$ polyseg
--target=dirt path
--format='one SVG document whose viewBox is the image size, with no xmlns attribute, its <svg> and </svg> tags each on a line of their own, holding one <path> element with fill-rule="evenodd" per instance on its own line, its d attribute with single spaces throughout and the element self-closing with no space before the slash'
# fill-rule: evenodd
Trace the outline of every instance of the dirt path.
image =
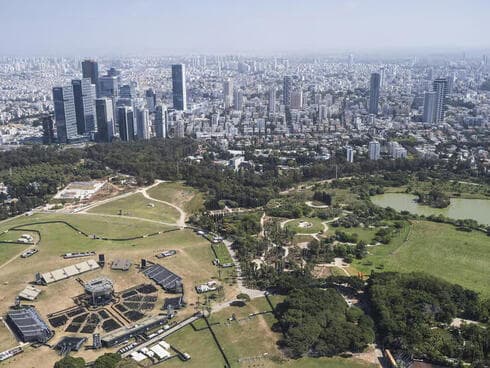
<svg viewBox="0 0 490 368">
<path fill-rule="evenodd" d="M 181 208 L 172 203 L 157 199 L 150 196 L 147 192 L 148 190 L 161 183 L 163 182 L 158 180 L 155 184 L 142 190 L 141 193 L 144 197 L 150 200 L 158 202 L 164 204 L 173 208 L 179 212 L 180 216 L 176 224 L 180 227 L 184 227 L 187 216 L 186 212 Z"/>
<path fill-rule="evenodd" d="M 265 220 L 266 215 L 264 211 L 260 219 L 260 226 L 261 230 L 259 234 L 259 238 L 260 237 L 264 238 L 265 236 L 265 230 L 264 226 Z"/>
<path fill-rule="evenodd" d="M 144 221 L 156 223 L 171 226 L 185 227 L 185 222 L 187 215 L 183 209 L 169 202 L 157 199 L 150 196 L 147 191 L 162 183 L 166 182 L 161 180 L 156 180 L 154 183 L 146 187 L 142 188 L 113 197 L 92 203 L 84 207 L 78 209 L 73 212 L 79 214 L 99 215 L 99 216 L 103 214 L 89 213 L 88 211 L 101 205 L 114 201 L 125 198 L 132 195 L 139 193 L 143 195 L 146 199 L 161 203 L 173 208 L 179 212 L 179 219 L 174 223 L 170 223 L 154 220 L 147 219 L 138 217 L 119 215 L 104 215 L 102 216 L 115 217 L 119 217 L 131 219 L 136 219 Z"/>
<path fill-rule="evenodd" d="M 282 221 L 280 224 L 280 228 L 283 229 L 284 229 L 285 225 L 290 222 L 296 220 L 294 219 L 289 219 Z"/>
<path fill-rule="evenodd" d="M 304 203 L 308 206 L 313 208 L 324 209 L 330 207 L 327 205 L 314 205 L 312 201 L 307 201 Z"/>
<path fill-rule="evenodd" d="M 104 217 L 123 218 L 136 220 L 154 223 L 167 226 L 180 226 L 176 223 L 169 223 L 160 221 L 137 217 L 132 216 L 118 215 L 107 214 L 95 213 L 80 212 L 79 215 L 97 216 Z"/>
<path fill-rule="evenodd" d="M 224 240 L 223 242 L 227 248 L 234 263 L 237 274 L 237 282 L 239 293 L 244 293 L 249 295 L 251 299 L 264 296 L 264 292 L 260 290 L 252 289 L 248 288 L 243 284 L 243 280 L 241 274 L 240 261 L 239 263 L 238 258 L 236 252 L 231 248 L 232 242 L 228 240 Z"/>
</svg>

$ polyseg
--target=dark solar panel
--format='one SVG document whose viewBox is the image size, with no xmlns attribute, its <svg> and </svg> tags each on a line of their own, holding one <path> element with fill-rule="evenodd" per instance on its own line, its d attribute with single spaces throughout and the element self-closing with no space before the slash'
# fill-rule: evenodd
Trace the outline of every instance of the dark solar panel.
<svg viewBox="0 0 490 368">
<path fill-rule="evenodd" d="M 47 324 L 43 321 L 34 308 L 28 308 L 24 309 L 14 310 L 8 312 L 8 319 L 14 329 L 23 341 L 44 341 L 50 338 L 52 334 Z"/>
<path fill-rule="evenodd" d="M 146 276 L 153 280 L 164 288 L 171 288 L 175 287 L 176 283 L 181 283 L 182 279 L 177 275 L 167 269 L 161 265 L 155 264 L 143 271 Z"/>
</svg>

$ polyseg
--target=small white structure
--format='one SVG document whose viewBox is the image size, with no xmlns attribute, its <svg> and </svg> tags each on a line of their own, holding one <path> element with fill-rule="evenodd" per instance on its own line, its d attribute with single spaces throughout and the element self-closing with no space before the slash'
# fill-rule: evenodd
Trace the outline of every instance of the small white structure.
<svg viewBox="0 0 490 368">
<path fill-rule="evenodd" d="M 156 344 L 149 349 L 161 360 L 169 358 L 171 355 L 168 351 L 163 348 L 160 344 Z"/>
<path fill-rule="evenodd" d="M 196 286 L 196 289 L 197 293 L 203 293 L 217 290 L 218 286 L 218 283 L 215 281 L 210 281 L 205 284 L 203 284 Z"/>
<path fill-rule="evenodd" d="M 42 291 L 42 290 L 39 289 L 31 285 L 28 285 L 24 290 L 20 292 L 18 296 L 23 299 L 32 301 L 35 300 Z"/>
<path fill-rule="evenodd" d="M 82 200 L 91 198 L 95 194 L 103 187 L 106 182 L 104 181 L 91 181 L 87 182 L 73 182 L 69 184 L 63 189 L 57 193 L 54 197 L 56 199 L 75 199 Z"/>
<path fill-rule="evenodd" d="M 36 275 L 36 282 L 39 283 L 49 284 L 58 281 L 63 280 L 76 275 L 95 270 L 100 268 L 99 264 L 95 260 L 91 259 L 86 261 L 60 269 Z"/>
<path fill-rule="evenodd" d="M 147 357 L 147 356 L 139 352 L 134 352 L 130 355 L 133 360 L 137 362 L 140 362 L 148 358 Z"/>
</svg>

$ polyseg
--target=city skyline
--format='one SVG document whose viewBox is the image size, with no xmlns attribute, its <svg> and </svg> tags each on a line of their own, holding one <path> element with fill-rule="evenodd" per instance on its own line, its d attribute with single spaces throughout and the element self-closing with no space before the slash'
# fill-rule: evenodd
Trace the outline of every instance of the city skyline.
<svg viewBox="0 0 490 368">
<path fill-rule="evenodd" d="M 482 0 L 472 0 L 463 4 L 455 0 L 446 1 L 438 0 L 433 1 L 341 0 L 296 2 L 291 0 L 271 0 L 264 2 L 253 0 L 243 3 L 227 2 L 223 0 L 176 2 L 150 0 L 124 1 L 105 0 L 98 2 L 91 0 L 80 3 L 59 1 L 39 2 L 29 0 L 20 2 L 1 1 L 0 30 L 4 36 L 1 55 L 59 55 L 76 56 L 115 55 L 157 55 L 181 53 L 300 53 L 346 51 L 373 52 L 377 50 L 427 50 L 431 52 L 482 49 L 490 48 L 486 36 L 490 31 L 490 25 L 485 19 L 490 10 L 490 4 Z"/>
</svg>

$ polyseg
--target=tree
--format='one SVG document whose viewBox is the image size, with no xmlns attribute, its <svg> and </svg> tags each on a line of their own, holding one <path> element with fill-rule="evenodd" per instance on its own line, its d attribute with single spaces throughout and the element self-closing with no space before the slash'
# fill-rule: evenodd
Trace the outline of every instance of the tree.
<svg viewBox="0 0 490 368">
<path fill-rule="evenodd" d="M 64 358 L 55 363 L 54 368 L 84 368 L 86 363 L 84 359 L 79 357 L 77 358 L 69 356 L 65 356 Z"/>
<path fill-rule="evenodd" d="M 115 368 L 120 361 L 121 361 L 121 357 L 119 354 L 111 353 L 107 353 L 97 358 L 95 362 L 93 367 L 96 368 Z"/>
</svg>

